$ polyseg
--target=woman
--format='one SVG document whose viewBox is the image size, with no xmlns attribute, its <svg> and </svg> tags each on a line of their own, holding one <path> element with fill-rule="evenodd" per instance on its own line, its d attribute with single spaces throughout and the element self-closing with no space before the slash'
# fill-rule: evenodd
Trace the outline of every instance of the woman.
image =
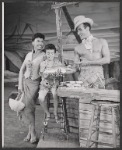
<svg viewBox="0 0 122 150">
<path fill-rule="evenodd" d="M 44 59 L 45 54 L 43 50 L 44 48 L 44 41 L 45 37 L 44 35 L 40 33 L 36 33 L 32 38 L 32 42 L 33 50 L 27 54 L 23 63 L 20 70 L 19 75 L 19 79 L 18 92 L 21 93 L 23 92 L 24 94 L 23 100 L 22 100 L 25 105 L 25 107 L 19 114 L 21 120 L 29 126 L 29 131 L 24 141 L 30 141 L 31 143 L 35 143 L 37 140 L 35 128 L 35 103 L 37 96 L 39 88 L 40 79 L 39 70 L 39 66 L 40 64 Z"/>
</svg>

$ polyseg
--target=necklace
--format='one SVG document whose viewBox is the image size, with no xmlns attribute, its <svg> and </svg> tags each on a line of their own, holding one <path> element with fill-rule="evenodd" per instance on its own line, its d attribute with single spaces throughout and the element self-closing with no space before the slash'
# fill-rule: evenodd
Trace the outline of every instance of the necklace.
<svg viewBox="0 0 122 150">
<path fill-rule="evenodd" d="M 92 47 L 92 40 L 95 38 L 91 35 L 87 38 L 82 40 L 82 42 L 87 50 L 88 50 L 92 53 L 93 52 Z"/>
</svg>

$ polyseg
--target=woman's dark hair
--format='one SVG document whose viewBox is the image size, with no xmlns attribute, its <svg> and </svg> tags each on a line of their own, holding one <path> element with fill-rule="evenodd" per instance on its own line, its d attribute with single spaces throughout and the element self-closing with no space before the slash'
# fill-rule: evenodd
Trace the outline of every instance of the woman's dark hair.
<svg viewBox="0 0 122 150">
<path fill-rule="evenodd" d="M 32 36 L 32 41 L 33 41 L 37 38 L 42 38 L 44 41 L 45 37 L 42 33 L 37 33 Z"/>
<path fill-rule="evenodd" d="M 91 25 L 90 24 L 86 22 L 87 23 L 83 23 L 84 27 L 84 28 L 89 27 L 89 30 L 91 30 Z"/>
<path fill-rule="evenodd" d="M 54 51 L 56 54 L 56 49 L 55 45 L 51 44 L 47 44 L 45 47 L 45 53 L 47 49 L 55 50 Z"/>
</svg>

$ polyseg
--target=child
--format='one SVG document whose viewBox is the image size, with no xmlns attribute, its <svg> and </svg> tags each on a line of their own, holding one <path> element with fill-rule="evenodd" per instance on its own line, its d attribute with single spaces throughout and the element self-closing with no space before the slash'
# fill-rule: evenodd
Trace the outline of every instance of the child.
<svg viewBox="0 0 122 150">
<path fill-rule="evenodd" d="M 43 61 L 40 65 L 40 75 L 42 76 L 42 80 L 40 85 L 39 96 L 39 100 L 46 114 L 46 120 L 47 122 L 50 118 L 50 114 L 49 111 L 47 107 L 47 104 L 45 102 L 45 98 L 49 90 L 51 91 L 53 96 L 54 102 L 54 114 L 56 122 L 59 123 L 59 119 L 57 113 L 58 105 L 57 92 L 56 94 L 57 87 L 59 83 L 59 82 L 58 78 L 54 77 L 53 75 L 45 74 L 44 71 L 46 71 L 48 69 L 54 69 L 52 68 L 62 66 L 61 62 L 56 58 L 55 57 L 56 49 L 54 45 L 53 44 L 49 44 L 45 46 L 46 56 L 47 57 L 45 61 Z"/>
</svg>

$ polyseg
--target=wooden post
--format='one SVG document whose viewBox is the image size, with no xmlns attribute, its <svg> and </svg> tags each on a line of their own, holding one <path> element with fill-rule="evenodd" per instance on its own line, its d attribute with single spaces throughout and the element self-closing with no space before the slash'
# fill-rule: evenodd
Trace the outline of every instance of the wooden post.
<svg viewBox="0 0 122 150">
<path fill-rule="evenodd" d="M 63 63 L 63 53 L 62 40 L 62 33 L 61 28 L 62 24 L 61 17 L 61 8 L 55 8 L 56 17 L 56 21 L 57 33 L 57 45 L 59 54 L 59 58 L 62 63 Z M 54 3 L 57 4 L 57 3 L 58 2 Z"/>
<path fill-rule="evenodd" d="M 79 36 L 75 30 L 74 32 L 74 24 L 67 9 L 66 6 L 63 6 L 62 9 L 66 18 L 72 32 L 76 38 L 76 41 L 77 39 L 78 43 L 81 43 L 81 40 Z"/>
<path fill-rule="evenodd" d="M 105 79 L 108 79 L 109 77 L 109 66 L 110 65 L 106 64 L 103 66 L 104 70 L 104 75 Z"/>
<path fill-rule="evenodd" d="M 120 79 L 120 68 L 119 61 L 115 61 L 117 62 L 114 62 L 113 69 L 113 77 L 119 81 Z"/>
<path fill-rule="evenodd" d="M 4 70 L 6 70 L 6 56 L 4 54 Z"/>
</svg>

